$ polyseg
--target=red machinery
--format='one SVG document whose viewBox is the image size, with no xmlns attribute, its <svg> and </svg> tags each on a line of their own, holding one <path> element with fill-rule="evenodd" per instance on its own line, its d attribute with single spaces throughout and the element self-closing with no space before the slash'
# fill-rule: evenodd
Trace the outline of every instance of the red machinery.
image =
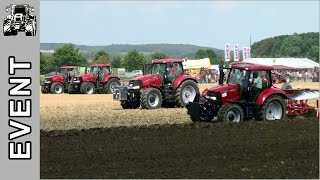
<svg viewBox="0 0 320 180">
<path fill-rule="evenodd" d="M 285 118 L 288 109 L 289 114 L 306 112 L 305 111 L 312 108 L 304 102 L 304 105 L 300 107 L 295 104 L 297 100 L 305 100 L 319 97 L 319 91 L 317 90 L 312 91 L 302 90 L 283 90 L 273 86 L 271 72 L 275 67 L 242 62 L 235 62 L 231 64 L 231 68 L 226 68 L 220 67 L 220 74 L 219 85 L 209 89 L 204 90 L 201 95 L 197 94 L 193 102 L 188 102 L 187 109 L 192 121 L 210 121 L 216 118 L 218 121 L 231 122 L 240 122 L 245 119 L 255 118 L 257 120 L 281 120 Z M 224 69 L 229 71 L 226 84 L 223 84 L 224 74 Z M 297 112 L 297 109 L 305 109 L 302 111 Z"/>
<path fill-rule="evenodd" d="M 196 95 L 199 91 L 196 80 L 189 75 L 185 74 L 182 63 L 184 59 L 156 59 L 152 61 L 152 64 L 146 65 L 145 70 L 145 75 L 137 77 L 131 79 L 128 86 L 120 86 L 114 88 L 113 99 L 121 102 L 121 106 L 125 109 L 135 109 L 140 107 L 140 104 L 143 109 L 154 109 L 162 107 L 169 107 L 173 106 L 184 107 L 188 102 L 193 100 Z"/>
</svg>

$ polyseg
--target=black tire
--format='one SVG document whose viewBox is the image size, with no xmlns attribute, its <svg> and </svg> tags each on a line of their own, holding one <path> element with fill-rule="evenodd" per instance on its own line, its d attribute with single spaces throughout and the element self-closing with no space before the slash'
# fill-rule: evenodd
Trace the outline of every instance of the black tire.
<svg viewBox="0 0 320 180">
<path fill-rule="evenodd" d="M 175 101 L 177 106 L 180 107 L 184 107 L 186 106 L 188 102 L 185 102 L 183 99 L 183 90 L 187 87 L 191 87 L 195 90 L 194 94 L 194 98 L 198 92 L 199 94 L 199 89 L 195 81 L 191 80 L 187 80 L 183 82 L 182 82 L 178 88 L 175 95 Z M 192 99 L 191 102 L 193 101 Z"/>
<path fill-rule="evenodd" d="M 115 78 L 111 78 L 104 86 L 104 92 L 107 94 L 111 94 L 113 93 L 113 89 L 111 89 L 112 86 L 116 84 L 118 86 L 122 85 L 121 84 L 119 80 L 120 79 Z"/>
<path fill-rule="evenodd" d="M 141 101 L 142 110 L 143 109 L 156 109 L 161 107 L 162 103 L 162 96 L 161 91 L 155 88 L 148 88 L 144 90 L 143 90 L 140 101 Z"/>
<path fill-rule="evenodd" d="M 54 82 L 51 86 L 50 91 L 52 94 L 62 94 L 64 92 L 64 88 L 63 84 L 58 82 Z"/>
<path fill-rule="evenodd" d="M 244 113 L 242 108 L 239 104 L 233 103 L 228 103 L 224 105 L 223 105 L 220 110 L 218 114 L 217 120 L 220 122 L 233 123 L 238 123 L 243 121 L 244 117 Z"/>
<path fill-rule="evenodd" d="M 293 89 L 291 85 L 288 83 L 284 83 L 281 87 L 282 90 L 289 90 Z"/>
<path fill-rule="evenodd" d="M 286 107 L 284 98 L 278 95 L 273 95 L 269 97 L 268 97 L 261 106 L 260 106 L 255 119 L 261 121 L 261 120 L 265 121 L 276 120 L 284 120 L 286 117 Z M 282 108 L 281 111 L 281 118 L 280 116 L 279 118 L 280 114 L 278 114 L 276 115 L 277 117 L 274 117 L 275 115 L 272 115 L 272 110 L 268 109 L 271 105 L 274 105 L 275 109 L 277 109 L 275 113 L 280 113 L 278 108 Z M 271 116 L 275 119 L 271 119 L 266 116 Z M 267 111 L 269 111 L 269 115 L 267 113 Z"/>
<path fill-rule="evenodd" d="M 121 101 L 121 105 L 123 109 L 136 109 L 140 107 L 140 102 L 141 101 L 137 100 L 133 102 L 131 101 Z"/>
<path fill-rule="evenodd" d="M 81 84 L 80 91 L 82 94 L 94 94 L 95 92 L 95 87 L 93 83 L 89 82 L 84 82 Z"/>
</svg>

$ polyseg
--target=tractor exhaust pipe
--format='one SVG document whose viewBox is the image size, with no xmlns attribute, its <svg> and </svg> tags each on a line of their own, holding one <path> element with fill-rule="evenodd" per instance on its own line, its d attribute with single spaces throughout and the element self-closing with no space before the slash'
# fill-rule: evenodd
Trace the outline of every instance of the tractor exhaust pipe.
<svg viewBox="0 0 320 180">
<path fill-rule="evenodd" d="M 219 81 L 219 85 L 223 84 L 224 80 L 224 74 L 223 69 L 223 65 L 219 65 L 219 74 L 220 72 Z"/>
</svg>

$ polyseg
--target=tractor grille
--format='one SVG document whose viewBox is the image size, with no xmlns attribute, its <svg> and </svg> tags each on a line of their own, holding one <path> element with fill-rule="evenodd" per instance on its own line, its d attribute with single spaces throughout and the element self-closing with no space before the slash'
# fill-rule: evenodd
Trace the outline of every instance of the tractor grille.
<svg viewBox="0 0 320 180">
<path fill-rule="evenodd" d="M 113 92 L 113 99 L 116 100 L 127 100 L 128 98 L 128 88 L 125 86 L 116 86 L 118 87 L 114 87 Z"/>
</svg>

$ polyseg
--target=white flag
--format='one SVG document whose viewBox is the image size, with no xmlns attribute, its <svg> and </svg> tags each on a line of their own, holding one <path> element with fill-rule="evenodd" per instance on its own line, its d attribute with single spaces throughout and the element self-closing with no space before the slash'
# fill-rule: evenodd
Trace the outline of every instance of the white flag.
<svg viewBox="0 0 320 180">
<path fill-rule="evenodd" d="M 234 61 L 239 61 L 239 44 L 234 44 Z"/>
<path fill-rule="evenodd" d="M 230 44 L 225 44 L 225 61 L 230 61 Z"/>
</svg>

